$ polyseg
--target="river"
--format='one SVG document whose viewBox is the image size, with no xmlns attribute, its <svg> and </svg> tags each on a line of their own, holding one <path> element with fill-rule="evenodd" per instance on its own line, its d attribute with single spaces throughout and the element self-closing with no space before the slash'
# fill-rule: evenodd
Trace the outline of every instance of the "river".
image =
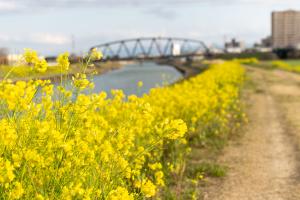
<svg viewBox="0 0 300 200">
<path fill-rule="evenodd" d="M 120 69 L 109 72 L 102 75 L 97 76 L 93 77 L 93 81 L 95 85 L 95 92 L 105 91 L 109 93 L 113 89 L 119 89 L 123 90 L 126 95 L 135 94 L 139 96 L 143 94 L 148 92 L 152 88 L 171 84 L 184 77 L 178 70 L 177 71 L 174 67 L 166 65 L 159 65 L 155 63 L 149 62 L 145 63 L 140 63 L 130 64 L 126 65 Z M 138 87 L 138 82 L 140 81 L 144 82 L 142 87 Z"/>
</svg>

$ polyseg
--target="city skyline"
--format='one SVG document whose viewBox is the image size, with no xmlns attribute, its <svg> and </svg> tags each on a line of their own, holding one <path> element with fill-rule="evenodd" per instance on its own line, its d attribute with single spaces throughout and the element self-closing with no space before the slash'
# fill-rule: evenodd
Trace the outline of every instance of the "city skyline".
<svg viewBox="0 0 300 200">
<path fill-rule="evenodd" d="M 105 1 L 107 0 L 73 0 L 41 1 L 33 0 L 23 1 L 19 0 L 9 1 L 0 1 L 0 23 L 4 27 L 0 32 L 0 46 L 9 48 L 11 53 L 19 53 L 25 47 L 33 48 L 46 55 L 53 55 L 65 51 L 72 51 L 72 36 L 76 44 L 75 49 L 76 53 L 87 51 L 91 46 L 109 41 L 135 37 L 156 36 L 167 36 L 182 37 L 202 40 L 209 45 L 222 45 L 225 39 L 236 38 L 244 41 L 249 45 L 271 34 L 271 12 L 275 10 L 284 10 L 289 9 L 300 10 L 300 3 L 295 0 L 270 0 L 262 2 L 255 0 L 233 0 L 197 1 L 193 0 L 187 1 L 178 0 L 152 1 L 145 0 L 141 1 L 123 0 Z"/>
</svg>

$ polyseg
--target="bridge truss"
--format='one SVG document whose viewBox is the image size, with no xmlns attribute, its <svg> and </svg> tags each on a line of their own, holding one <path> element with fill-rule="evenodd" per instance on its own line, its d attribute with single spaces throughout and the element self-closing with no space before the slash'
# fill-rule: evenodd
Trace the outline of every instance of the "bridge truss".
<svg viewBox="0 0 300 200">
<path fill-rule="evenodd" d="M 147 38 L 140 38 L 130 39 L 115 41 L 94 46 L 91 49 L 95 48 L 102 51 L 105 60 L 143 60 L 160 59 L 178 57 L 189 57 L 209 54 L 209 50 L 205 43 L 201 41 L 192 39 L 179 38 L 165 37 L 151 37 Z"/>
</svg>

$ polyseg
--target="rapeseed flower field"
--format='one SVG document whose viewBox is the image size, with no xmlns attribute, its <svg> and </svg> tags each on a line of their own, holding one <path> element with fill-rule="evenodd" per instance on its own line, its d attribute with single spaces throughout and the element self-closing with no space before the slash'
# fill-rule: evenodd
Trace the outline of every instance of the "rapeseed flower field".
<svg viewBox="0 0 300 200">
<path fill-rule="evenodd" d="M 279 69 L 292 72 L 300 73 L 300 65 L 292 65 L 286 62 L 282 61 L 278 61 L 280 60 L 276 61 L 273 61 L 271 64 L 273 68 Z"/>
<path fill-rule="evenodd" d="M 62 85 L 56 90 L 49 80 L 20 81 L 13 83 L 7 78 L 0 83 L 0 199 L 88 199 L 127 200 L 153 198 L 157 197 L 159 190 L 167 185 L 167 177 L 180 172 L 187 156 L 190 152 L 190 141 L 195 138 L 200 141 L 205 139 L 206 135 L 221 135 L 226 134 L 240 124 L 234 120 L 244 116 L 240 104 L 240 91 L 244 78 L 244 69 L 236 62 L 226 62 L 219 64 L 214 64 L 201 74 L 171 86 L 152 89 L 149 93 L 139 97 L 134 95 L 126 96 L 119 90 L 111 90 L 112 98 L 107 98 L 106 92 L 92 93 L 93 84 L 84 73 L 75 75 L 72 80 L 73 89 L 67 89 Z M 25 61 L 38 71 L 47 71 L 47 63 L 43 60 L 39 60 L 35 51 L 27 50 L 24 55 Z M 62 54 L 57 60 L 62 71 L 69 69 L 68 54 Z M 96 52 L 92 52 L 91 60 L 99 59 L 102 55 Z M 142 81 L 139 86 L 143 86 Z"/>
</svg>

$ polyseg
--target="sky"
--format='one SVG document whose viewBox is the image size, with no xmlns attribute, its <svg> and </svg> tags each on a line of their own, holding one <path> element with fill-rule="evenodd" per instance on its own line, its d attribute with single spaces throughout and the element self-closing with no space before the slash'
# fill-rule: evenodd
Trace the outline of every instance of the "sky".
<svg viewBox="0 0 300 200">
<path fill-rule="evenodd" d="M 44 55 L 50 56 L 66 51 L 77 53 L 87 52 L 91 46 L 116 40 L 131 38 L 154 36 L 181 37 L 202 40 L 208 45 L 222 46 L 224 41 L 234 37 L 250 45 L 271 34 L 271 11 L 291 9 L 300 10 L 300 0 L 294 0 L 0 0 L 0 47 L 7 47 L 10 53 L 22 53 L 23 48 L 32 48 Z"/>
</svg>

